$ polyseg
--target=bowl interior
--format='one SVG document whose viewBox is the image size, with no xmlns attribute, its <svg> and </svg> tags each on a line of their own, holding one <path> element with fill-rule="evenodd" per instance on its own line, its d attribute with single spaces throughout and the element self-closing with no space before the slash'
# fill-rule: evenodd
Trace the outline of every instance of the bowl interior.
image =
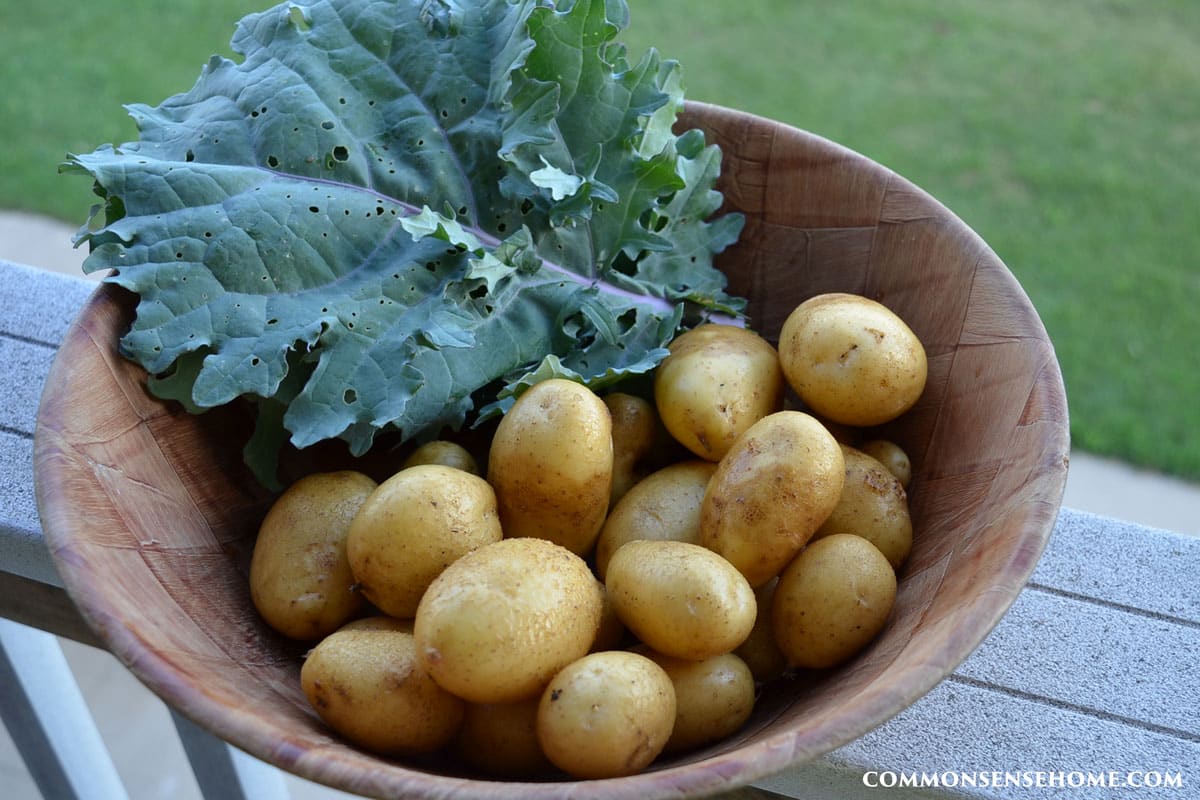
<svg viewBox="0 0 1200 800">
<path fill-rule="evenodd" d="M 811 134 L 736 111 L 692 103 L 680 124 L 704 129 L 723 149 L 725 207 L 747 215 L 742 241 L 719 259 L 733 292 L 749 298 L 753 327 L 774 339 L 786 315 L 803 299 L 824 291 L 854 291 L 885 303 L 909 323 L 928 349 L 930 380 L 916 408 L 879 432 L 902 445 L 915 462 L 910 498 L 915 540 L 889 624 L 872 646 L 843 668 L 769 685 L 750 722 L 736 737 L 629 778 L 590 782 L 588 797 L 645 798 L 704 794 L 737 786 L 834 749 L 896 715 L 952 671 L 989 632 L 1026 582 L 1054 525 L 1065 481 L 1068 444 L 1066 399 L 1054 350 L 1034 309 L 1012 275 L 979 237 L 924 191 L 873 161 Z M 195 417 L 146 395 L 142 371 L 116 354 L 115 343 L 132 318 L 132 298 L 113 286 L 101 286 L 69 331 L 47 382 L 35 442 L 36 489 L 46 536 L 70 595 L 111 651 L 165 701 L 206 728 L 265 761 L 348 792 L 387 797 L 549 797 L 563 794 L 563 783 L 505 783 L 475 779 L 448 763 L 397 763 L 358 752 L 330 735 L 303 698 L 297 679 L 304 647 L 276 636 L 260 622 L 248 597 L 247 566 L 255 532 L 269 501 L 242 467 L 238 429 L 246 423 L 233 408 Z"/>
</svg>

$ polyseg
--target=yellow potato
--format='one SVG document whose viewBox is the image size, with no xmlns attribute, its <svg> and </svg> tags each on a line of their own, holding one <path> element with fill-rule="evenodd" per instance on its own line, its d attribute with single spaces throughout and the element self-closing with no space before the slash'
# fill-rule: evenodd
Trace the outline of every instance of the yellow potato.
<svg viewBox="0 0 1200 800">
<path fill-rule="evenodd" d="M 466 448 L 454 442 L 443 440 L 434 440 L 418 446 L 402 464 L 402 468 L 432 464 L 448 466 L 478 475 L 480 471 L 476 459 Z"/>
<path fill-rule="evenodd" d="M 488 482 L 496 489 L 502 526 L 507 537 L 537 537 L 553 541 L 580 555 L 590 552 L 609 508 L 613 470 L 612 416 L 604 402 L 587 387 L 567 379 L 547 379 L 527 389 L 500 421 L 493 437 L 488 462 Z"/>
<path fill-rule="evenodd" d="M 335 631 L 316 645 L 304 660 L 300 676 L 302 690 L 317 713 L 333 730 L 365 749 L 388 756 L 407 756 L 431 753 L 449 744 L 458 729 L 464 712 L 463 701 L 440 688 L 417 663 L 413 636 L 401 621 L 375 621 L 368 625 Z"/>
<path fill-rule="evenodd" d="M 855 426 L 872 426 L 892 420 L 910 409 L 921 396 L 927 377 L 927 357 L 920 340 L 902 319 L 884 305 L 856 294 L 831 293 L 816 296 L 800 304 L 786 319 L 779 334 L 779 358 L 788 383 L 813 412 L 832 421 Z"/>
<path fill-rule="evenodd" d="M 626 629 L 618 616 L 609 596 L 606 588 L 602 582 L 597 582 L 603 594 L 603 601 L 601 619 L 597 634 L 590 648 L 590 652 L 606 650 L 620 649 L 626 635 Z"/>
<path fill-rule="evenodd" d="M 706 324 L 681 334 L 669 346 L 670 354 L 656 367 L 654 379 L 655 401 L 661 420 L 669 432 L 695 455 L 716 462 L 727 452 L 739 435 L 759 419 L 782 408 L 784 381 L 777 352 L 771 344 L 751 330 L 730 325 Z"/>
<path fill-rule="evenodd" d="M 356 471 L 338 471 L 309 475 L 295 482 L 276 499 L 261 524 L 251 561 L 249 579 L 252 601 L 267 624 L 287 637 L 309 641 L 328 635 L 360 612 L 363 606 L 362 597 L 353 590 L 355 582 L 346 553 L 346 538 L 353 518 L 376 484 L 370 477 Z"/>
<path fill-rule="evenodd" d="M 552 763 L 575 778 L 598 779 L 629 775 L 644 769 L 661 753 L 669 738 L 675 721 L 676 707 L 673 685 L 665 671 L 645 656 L 625 651 L 607 651 L 588 655 L 569 665 L 556 675 L 541 695 L 537 718 L 537 732 L 543 751 Z"/>
<path fill-rule="evenodd" d="M 878 635 L 886 623 L 894 603 L 897 586 L 894 571 L 884 555 L 866 539 L 848 534 L 835 534 L 810 543 L 782 573 L 774 596 L 771 614 L 776 641 L 792 667 L 825 668 L 840 664 L 857 653 Z"/>
<path fill-rule="evenodd" d="M 843 454 L 846 466 L 846 480 L 839 502 L 831 514 L 814 535 L 813 540 L 837 533 L 844 533 L 862 536 L 876 546 L 885 556 L 893 568 L 899 568 L 907 559 L 912 547 L 913 534 L 906 494 L 898 478 L 877 460 L 854 448 L 843 445 Z"/>
<path fill-rule="evenodd" d="M 414 627 L 420 661 L 442 688 L 476 704 L 515 702 L 536 695 L 557 671 L 588 652 L 599 631 L 604 600 L 602 589 L 582 558 L 561 546 L 540 538 L 517 538 L 486 545 L 456 560 L 432 582 L 417 608 Z"/>
<path fill-rule="evenodd" d="M 455 741 L 455 752 L 464 762 L 489 775 L 507 779 L 528 778 L 551 772 L 554 767 L 545 756 L 537 739 L 536 723 L 540 697 L 536 696 L 523 701 L 501 704 L 467 704 L 463 721 Z"/>
<path fill-rule="evenodd" d="M 753 712 L 756 692 L 754 678 L 748 665 L 737 655 L 728 653 L 697 661 L 674 658 L 649 650 L 639 651 L 662 667 L 671 680 L 675 693 L 677 710 L 673 731 L 663 752 L 677 753 L 694 749 L 720 740 L 738 731 Z"/>
<path fill-rule="evenodd" d="M 873 439 L 859 445 L 858 449 L 882 463 L 888 470 L 898 478 L 903 488 L 907 491 L 910 485 L 912 477 L 912 466 L 910 458 L 900 446 L 890 440 L 880 439 Z"/>
<path fill-rule="evenodd" d="M 755 590 L 757 614 L 754 626 L 746 640 L 734 651 L 750 669 L 755 681 L 765 683 L 780 677 L 787 669 L 787 661 L 775 640 L 771 617 L 771 609 L 774 595 L 778 582 L 777 576 Z"/>
<path fill-rule="evenodd" d="M 717 466 L 711 462 L 693 459 L 664 467 L 640 480 L 611 510 L 602 528 L 595 547 L 596 572 L 603 581 L 606 575 L 608 563 L 615 551 L 625 543 L 635 540 L 670 540 L 699 543 L 700 509 L 706 486 Z"/>
<path fill-rule="evenodd" d="M 726 558 L 757 588 L 777 575 L 807 542 L 836 506 L 844 485 L 845 471 L 841 447 L 830 433 L 813 417 L 800 411 L 783 411 L 767 416 L 748 429 L 718 465 L 706 491 L 701 512 L 700 543 Z"/>
<path fill-rule="evenodd" d="M 610 509 L 636 483 L 644 476 L 643 462 L 655 445 L 658 424 L 657 413 L 652 403 L 644 398 L 621 392 L 607 394 L 603 399 L 611 414 L 613 447 L 613 477 L 610 501 Z"/>
<path fill-rule="evenodd" d="M 387 615 L 404 618 L 413 616 L 427 587 L 447 566 L 471 550 L 501 540 L 502 533 L 493 490 L 483 478 L 453 467 L 429 464 L 405 468 L 383 482 L 367 498 L 351 524 L 347 540 L 348 558 L 361 593 Z"/>
<path fill-rule="evenodd" d="M 695 544 L 675 541 L 638 540 L 629 542 L 616 551 L 609 563 L 606 584 L 610 599 L 620 620 L 640 640 L 657 652 L 681 658 L 697 660 L 732 651 L 745 640 L 753 626 L 756 614 L 754 593 L 747 581 L 732 565 L 710 550 Z"/>
</svg>

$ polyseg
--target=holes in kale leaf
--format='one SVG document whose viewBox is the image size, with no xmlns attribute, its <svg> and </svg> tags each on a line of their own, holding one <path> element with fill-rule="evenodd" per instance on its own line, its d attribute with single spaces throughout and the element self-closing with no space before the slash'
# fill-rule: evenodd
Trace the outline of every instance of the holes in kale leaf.
<svg viewBox="0 0 1200 800">
<path fill-rule="evenodd" d="M 336 126 L 335 122 L 328 120 L 321 123 L 321 127 L 325 130 L 333 130 Z"/>
<path fill-rule="evenodd" d="M 343 400 L 346 405 L 351 405 L 355 403 L 357 399 L 357 392 L 352 388 L 347 388 L 343 394 Z"/>
<path fill-rule="evenodd" d="M 344 97 L 340 97 L 339 100 L 339 104 L 344 105 L 348 104 L 347 103 L 347 99 Z"/>
<path fill-rule="evenodd" d="M 488 293 L 487 285 L 481 285 L 469 291 L 469 296 L 473 299 L 478 300 L 484 298 Z"/>
<path fill-rule="evenodd" d="M 309 211 L 315 214 L 315 213 L 319 213 L 320 211 L 319 207 L 314 205 L 309 207 Z"/>
<path fill-rule="evenodd" d="M 279 166 L 279 159 L 274 155 L 269 155 L 267 159 L 267 164 L 270 168 L 274 169 Z"/>
<path fill-rule="evenodd" d="M 185 154 L 185 162 L 194 162 L 195 158 L 194 150 L 188 149 Z"/>
<path fill-rule="evenodd" d="M 520 213 L 523 215 L 527 215 L 533 210 L 534 206 L 531 200 L 530 201 L 527 197 L 522 203 L 520 207 Z"/>
<path fill-rule="evenodd" d="M 258 367 L 261 363 L 260 357 L 252 357 L 250 363 L 252 367 Z"/>
<path fill-rule="evenodd" d="M 349 160 L 349 152 L 348 148 L 342 145 L 338 145 L 333 148 L 332 155 L 334 159 L 339 162 L 345 162 Z"/>
</svg>

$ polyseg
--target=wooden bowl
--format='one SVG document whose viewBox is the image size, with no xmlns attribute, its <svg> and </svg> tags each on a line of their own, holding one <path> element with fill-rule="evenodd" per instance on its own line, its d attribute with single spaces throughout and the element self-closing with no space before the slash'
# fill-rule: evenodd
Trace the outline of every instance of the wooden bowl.
<svg viewBox="0 0 1200 800">
<path fill-rule="evenodd" d="M 257 489 L 241 464 L 236 414 L 216 411 L 196 418 L 146 395 L 142 371 L 115 353 L 116 340 L 131 320 L 132 298 L 113 286 L 101 286 L 69 331 L 47 381 L 35 441 L 37 496 L 46 537 L 70 595 L 110 650 L 168 704 L 228 742 L 283 769 L 351 793 L 396 798 L 551 798 L 580 789 L 579 797 L 640 799 L 705 795 L 736 787 L 833 750 L 894 716 L 954 670 L 988 634 L 1025 584 L 1051 532 L 1062 498 L 1068 459 L 1067 405 L 1054 349 L 1031 303 L 1013 276 L 980 238 L 933 198 L 897 174 L 828 140 L 768 120 L 713 106 L 690 104 L 681 124 L 702 128 L 723 148 L 725 204 L 748 218 L 740 244 L 719 261 L 735 293 L 748 297 L 754 326 L 772 338 L 799 301 L 832 290 L 861 293 L 888 305 L 910 324 L 928 349 L 930 380 L 915 409 L 882 431 L 911 453 L 916 469 L 910 492 L 915 540 L 889 624 L 872 646 L 841 669 L 771 685 L 741 733 L 709 749 L 659 763 L 641 775 L 572 786 L 573 782 L 511 783 L 476 779 L 449 763 L 401 764 L 362 753 L 332 736 L 309 707 L 298 685 L 302 647 L 273 636 L 252 609 L 247 586 L 248 553 L 269 497 Z"/>
</svg>

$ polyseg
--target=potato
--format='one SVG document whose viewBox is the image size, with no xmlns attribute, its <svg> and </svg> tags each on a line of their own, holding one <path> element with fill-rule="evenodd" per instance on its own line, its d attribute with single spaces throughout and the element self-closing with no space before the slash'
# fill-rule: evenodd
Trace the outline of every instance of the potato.
<svg viewBox="0 0 1200 800">
<path fill-rule="evenodd" d="M 858 449 L 880 462 L 894 475 L 898 478 L 903 488 L 907 491 L 910 485 L 912 477 L 912 466 L 910 458 L 900 446 L 890 440 L 882 439 L 871 439 L 859 445 Z"/>
<path fill-rule="evenodd" d="M 400 618 L 413 616 L 428 585 L 448 566 L 465 553 L 503 538 L 495 495 L 485 479 L 454 467 L 428 464 L 403 469 L 379 485 L 367 498 L 351 524 L 347 540 L 347 555 L 361 593 L 386 614 Z"/>
<path fill-rule="evenodd" d="M 608 563 L 615 551 L 626 542 L 636 540 L 671 540 L 698 543 L 701 504 L 708 482 L 717 466 L 711 462 L 693 459 L 664 467 L 641 480 L 611 509 L 595 545 L 595 561 L 597 574 L 603 580 L 606 575 Z"/>
<path fill-rule="evenodd" d="M 501 704 L 466 704 L 465 715 L 454 744 L 455 753 L 464 762 L 489 775 L 505 779 L 528 778 L 553 771 L 553 766 L 545 756 L 537 737 L 537 719 L 540 697 L 536 696 L 523 701 Z"/>
<path fill-rule="evenodd" d="M 670 353 L 656 368 L 654 376 L 655 403 L 663 424 L 675 438 L 698 457 L 716 462 L 725 454 L 739 435 L 759 419 L 782 408 L 784 381 L 777 352 L 771 344 L 751 330 L 730 325 L 705 324 L 679 335 L 669 346 Z"/>
<path fill-rule="evenodd" d="M 590 552 L 609 508 L 613 470 L 612 416 L 604 402 L 587 387 L 566 379 L 551 379 L 540 382 L 525 391 L 499 422 L 491 444 L 487 476 L 497 495 L 502 526 L 507 537 L 537 537 L 553 541 L 580 555 Z"/>
<path fill-rule="evenodd" d="M 728 653 L 697 661 L 674 658 L 649 650 L 637 650 L 663 668 L 671 680 L 675 693 L 677 711 L 672 733 L 664 749 L 665 753 L 677 753 L 694 749 L 720 740 L 738 731 L 753 712 L 756 692 L 754 678 L 748 665 L 737 655 Z"/>
<path fill-rule="evenodd" d="M 464 713 L 463 701 L 440 688 L 417 663 L 414 639 L 403 621 L 387 622 L 377 617 L 369 625 L 340 629 L 321 640 L 310 652 L 302 665 L 300 677 L 302 690 L 322 720 L 346 739 L 372 752 L 388 756 L 407 756 L 431 753 L 447 745 L 456 734 Z"/>
<path fill-rule="evenodd" d="M 756 682 L 765 683 L 780 677 L 787 669 L 787 661 L 775 640 L 773 627 L 771 621 L 771 610 L 774 594 L 778 584 L 777 576 L 756 589 L 755 594 L 757 613 L 754 625 L 748 637 L 734 652 L 740 657 L 750 670 Z"/>
<path fill-rule="evenodd" d="M 605 586 L 618 617 L 635 636 L 657 652 L 680 658 L 699 660 L 731 651 L 745 640 L 754 624 L 756 609 L 753 590 L 743 576 L 730 564 L 711 550 L 687 542 L 639 540 L 624 544 L 610 559 Z"/>
<path fill-rule="evenodd" d="M 465 699 L 477 703 L 507 703 L 536 696 L 557 671 L 588 652 L 597 634 L 602 616 L 603 591 L 584 560 L 564 547 L 542 539 L 518 537 L 483 546 L 454 562 L 432 582 L 417 608 L 414 625 L 419 659 L 440 686 Z"/>
<path fill-rule="evenodd" d="M 839 423 L 855 426 L 875 426 L 900 416 L 915 404 L 924 389 L 927 376 L 927 358 L 922 344 L 906 323 L 886 306 L 862 296 L 842 293 L 825 293 L 801 303 L 783 323 L 779 340 L 779 357 L 787 382 L 814 414 Z"/>
<path fill-rule="evenodd" d="M 662 751 L 671 734 L 676 715 L 676 702 L 672 683 L 665 671 L 645 656 L 625 651 L 607 651 L 588 655 L 569 665 L 556 675 L 541 695 L 537 717 L 537 732 L 543 751 L 552 763 L 575 778 L 598 779 L 630 775 L 647 767 Z"/>
<path fill-rule="evenodd" d="M 894 603 L 897 587 L 894 571 L 884 555 L 864 538 L 848 534 L 835 534 L 810 543 L 782 573 L 773 600 L 771 614 L 776 641 L 792 667 L 825 668 L 841 664 L 864 648 L 884 627 Z"/>
<path fill-rule="evenodd" d="M 841 446 L 815 418 L 801 411 L 781 411 L 764 418 L 747 430 L 718 466 L 707 488 L 701 510 L 700 543 L 726 558 L 747 578 L 753 588 L 763 585 L 782 570 L 828 517 L 839 500 L 846 476 Z"/>
<path fill-rule="evenodd" d="M 610 498 L 610 509 L 635 484 L 644 476 L 642 462 L 651 452 L 655 444 L 659 421 L 653 404 L 644 398 L 624 392 L 616 392 L 606 395 L 603 399 L 611 414 L 613 447 L 613 477 Z"/>
<path fill-rule="evenodd" d="M 590 652 L 614 649 L 620 649 L 627 632 L 625 627 L 618 616 L 609 596 L 606 588 L 602 582 L 597 582 L 603 595 L 603 601 L 600 625 L 595 638 L 590 648 Z"/>
<path fill-rule="evenodd" d="M 813 540 L 837 533 L 846 533 L 861 536 L 876 546 L 884 555 L 895 570 L 905 562 L 911 550 L 913 535 L 906 494 L 898 478 L 877 460 L 854 448 L 843 445 L 846 479 L 840 500 L 829 517 L 814 535 Z"/>
<path fill-rule="evenodd" d="M 260 526 L 250 565 L 249 580 L 252 602 L 266 623 L 283 635 L 299 640 L 312 641 L 329 634 L 359 613 L 363 606 L 362 597 L 353 590 L 355 582 L 347 557 L 346 540 L 352 520 L 367 497 L 377 487 L 374 480 L 357 471 L 337 471 L 309 475 L 293 483 L 274 502 Z"/>
<path fill-rule="evenodd" d="M 417 447 L 402 464 L 402 469 L 422 465 L 435 464 L 456 468 L 478 476 L 480 472 L 476 459 L 466 448 L 454 442 L 443 440 L 433 440 Z"/>
</svg>

